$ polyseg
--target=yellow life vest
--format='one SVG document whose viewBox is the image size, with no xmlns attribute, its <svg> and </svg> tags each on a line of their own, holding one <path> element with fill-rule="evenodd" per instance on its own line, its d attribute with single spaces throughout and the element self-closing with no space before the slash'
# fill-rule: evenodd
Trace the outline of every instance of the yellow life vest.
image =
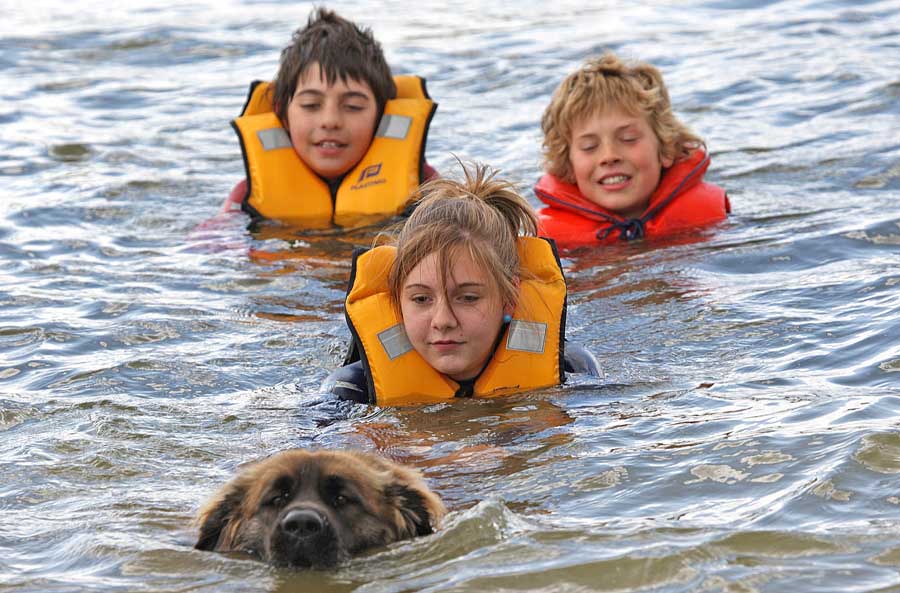
<svg viewBox="0 0 900 593">
<path fill-rule="evenodd" d="M 428 96 L 423 78 L 415 76 L 396 76 L 397 98 L 386 102 L 384 112 L 369 149 L 358 164 L 346 174 L 333 201 L 328 185 L 305 164 L 293 148 L 289 135 L 273 110 L 269 83 L 256 81 L 252 86 L 243 113 L 231 123 L 240 139 L 246 171 L 247 193 L 241 207 L 253 216 L 275 219 L 306 228 L 325 228 L 334 224 L 347 227 L 358 226 L 399 214 L 403 209 L 411 192 L 421 183 L 427 133 L 436 105 Z"/>
<path fill-rule="evenodd" d="M 354 255 L 350 284 L 345 304 L 347 320 L 365 371 L 369 402 L 383 406 L 445 401 L 457 396 L 460 385 L 434 369 L 412 348 L 389 295 L 388 276 L 397 250 L 391 246 L 380 246 Z M 564 380 L 564 336 L 566 301 L 566 285 L 554 244 L 549 239 L 525 237 L 519 239 L 519 258 L 524 272 L 520 281 L 519 297 L 512 321 L 502 330 L 503 334 L 491 359 L 474 384 L 474 396 L 489 397 L 531 390 L 559 384 Z"/>
</svg>

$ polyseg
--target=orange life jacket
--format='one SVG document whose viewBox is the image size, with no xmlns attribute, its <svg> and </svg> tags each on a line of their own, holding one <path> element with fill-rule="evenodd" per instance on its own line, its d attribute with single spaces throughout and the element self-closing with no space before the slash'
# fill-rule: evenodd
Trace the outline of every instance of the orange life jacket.
<svg viewBox="0 0 900 593">
<path fill-rule="evenodd" d="M 427 94 L 424 80 L 416 76 L 396 76 L 397 97 L 387 101 L 378 128 L 366 153 L 358 164 L 345 175 L 334 197 L 325 181 L 313 172 L 298 156 L 285 129 L 273 110 L 269 88 L 271 83 L 257 82 L 253 84 L 242 115 L 231 123 L 239 135 L 246 169 L 247 193 L 241 203 L 242 208 L 255 217 L 274 219 L 306 228 L 327 228 L 333 224 L 346 227 L 360 226 L 402 213 L 411 193 L 423 180 L 424 152 L 428 129 L 436 107 Z"/>
<path fill-rule="evenodd" d="M 542 388 L 563 383 L 565 369 L 563 344 L 565 327 L 566 285 L 557 253 L 551 241 L 542 238 L 521 237 L 518 246 L 521 267 L 528 272 L 520 281 L 518 302 L 510 323 L 503 329 L 496 350 L 468 393 L 461 393 L 459 384 L 431 367 L 410 344 L 389 294 L 388 277 L 397 250 L 392 246 L 380 246 L 355 255 L 345 304 L 347 321 L 357 345 L 366 375 L 369 403 L 385 406 L 446 401 L 458 396 L 490 397 Z"/>
<path fill-rule="evenodd" d="M 544 174 L 534 187 L 536 196 L 547 205 L 539 210 L 541 234 L 552 238 L 562 247 L 573 247 L 646 237 L 661 237 L 683 230 L 709 225 L 725 219 L 730 210 L 730 204 L 724 189 L 703 181 L 703 176 L 709 165 L 709 158 L 705 151 L 697 149 L 687 158 L 666 169 L 643 214 L 639 218 L 627 220 L 585 198 L 576 185 L 565 182 L 550 174 Z"/>
</svg>

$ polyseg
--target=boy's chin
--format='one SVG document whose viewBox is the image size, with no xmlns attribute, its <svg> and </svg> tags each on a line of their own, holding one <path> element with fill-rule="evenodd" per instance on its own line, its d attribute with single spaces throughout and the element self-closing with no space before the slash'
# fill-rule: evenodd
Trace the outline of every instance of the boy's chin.
<svg viewBox="0 0 900 593">
<path fill-rule="evenodd" d="M 332 181 L 340 178 L 352 169 L 352 167 L 345 167 L 341 168 L 316 166 L 310 165 L 310 167 L 314 173 L 327 180 Z"/>
<path fill-rule="evenodd" d="M 347 159 L 335 158 L 330 159 L 321 157 L 314 154 L 307 153 L 306 155 L 300 154 L 301 158 L 304 162 L 316 175 L 330 181 L 340 178 L 353 169 L 355 163 L 349 163 Z"/>
<path fill-rule="evenodd" d="M 649 204 L 649 199 L 644 203 L 640 205 L 615 203 L 611 203 L 608 201 L 601 201 L 588 199 L 593 203 L 602 208 L 623 219 L 638 218 L 643 214 Z"/>
</svg>

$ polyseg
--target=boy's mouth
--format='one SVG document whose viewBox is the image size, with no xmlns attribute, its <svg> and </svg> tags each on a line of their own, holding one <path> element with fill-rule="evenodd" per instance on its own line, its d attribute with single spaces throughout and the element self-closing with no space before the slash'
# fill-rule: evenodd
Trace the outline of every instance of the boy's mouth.
<svg viewBox="0 0 900 593">
<path fill-rule="evenodd" d="M 599 184 L 606 186 L 619 185 L 625 183 L 630 180 L 630 176 L 622 174 L 616 174 L 612 175 L 606 176 L 599 180 Z"/>
<path fill-rule="evenodd" d="M 336 149 L 343 148 L 347 146 L 347 144 L 339 142 L 335 140 L 324 140 L 314 144 L 316 147 L 324 149 Z"/>
</svg>

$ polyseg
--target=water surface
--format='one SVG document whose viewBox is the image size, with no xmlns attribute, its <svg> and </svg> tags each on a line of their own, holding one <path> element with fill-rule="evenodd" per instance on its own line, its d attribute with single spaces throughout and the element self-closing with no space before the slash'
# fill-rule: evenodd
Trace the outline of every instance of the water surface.
<svg viewBox="0 0 900 593">
<path fill-rule="evenodd" d="M 570 292 L 568 336 L 595 351 L 607 373 L 601 382 L 575 378 L 565 387 L 508 398 L 405 409 L 379 409 L 332 402 L 315 394 L 319 382 L 341 361 L 348 337 L 341 306 L 353 246 L 369 244 L 373 233 L 309 237 L 267 226 L 250 230 L 240 214 L 205 225 L 244 170 L 229 121 L 240 112 L 250 80 L 273 77 L 279 51 L 310 11 L 309 3 L 223 2 L 99 4 L 75 0 L 3 3 L 0 30 L 0 350 L 0 591 L 657 591 L 900 591 L 900 271 L 900 100 L 900 5 L 896 1 L 619 3 L 521 2 L 487 8 L 478 2 L 345 2 L 338 11 L 374 29 L 397 73 L 420 73 L 439 106 L 429 137 L 427 160 L 447 174 L 456 175 L 455 156 L 489 162 L 528 191 L 540 173 L 540 114 L 559 80 L 585 57 L 607 50 L 652 62 L 664 72 L 678 115 L 707 140 L 714 159 L 709 178 L 727 188 L 735 211 L 727 223 L 693 240 L 635 244 L 565 256 Z M 242 463 L 294 445 L 370 449 L 420 468 L 453 511 L 443 532 L 363 557 L 333 572 L 299 573 L 272 569 L 246 558 L 194 551 L 191 519 L 206 497 Z"/>
</svg>

